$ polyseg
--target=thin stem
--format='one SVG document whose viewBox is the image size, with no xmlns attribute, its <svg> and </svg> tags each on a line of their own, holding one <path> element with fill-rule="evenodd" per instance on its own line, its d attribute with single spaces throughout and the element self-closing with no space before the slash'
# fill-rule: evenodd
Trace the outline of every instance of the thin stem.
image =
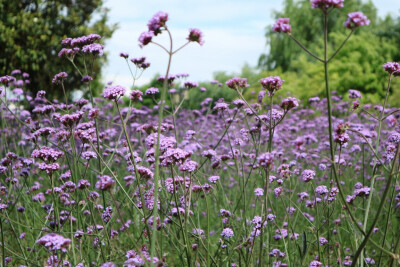
<svg viewBox="0 0 400 267">
<path fill-rule="evenodd" d="M 3 265 L 1 266 L 5 266 L 5 252 L 4 235 L 3 225 L 2 223 L 3 221 L 1 217 L 0 219 L 0 225 L 1 239 L 2 255 L 2 263 Z"/>
<path fill-rule="evenodd" d="M 177 53 L 179 51 L 189 44 L 191 42 L 189 41 L 187 42 L 179 48 L 177 49 L 173 52 L 171 53 L 173 54 Z"/>
<path fill-rule="evenodd" d="M 338 53 L 343 47 L 349 39 L 353 33 L 354 31 L 354 29 L 352 29 L 348 36 L 346 38 L 339 47 L 328 60 L 329 63 Z"/>
<path fill-rule="evenodd" d="M 378 125 L 377 138 L 375 148 L 376 153 L 378 153 L 379 148 L 381 131 L 382 125 L 382 120 L 387 102 L 388 98 L 392 76 L 390 73 L 384 103 L 384 104 L 378 120 Z M 368 220 L 369 212 L 374 192 L 375 182 L 375 176 L 373 176 L 371 180 L 370 191 L 371 192 L 368 198 L 366 210 L 364 216 L 363 232 L 364 231 L 366 231 L 367 224 Z M 376 154 L 373 167 L 374 170 L 376 168 L 378 156 Z"/>
<path fill-rule="evenodd" d="M 310 51 L 304 46 L 295 38 L 290 34 L 288 34 L 290 38 L 296 42 L 301 48 L 311 56 L 318 60 L 318 61 L 323 62 L 325 61 L 323 60 L 314 54 Z M 326 61 L 326 56 L 325 59 Z"/>
<path fill-rule="evenodd" d="M 173 44 L 173 40 L 170 32 L 167 28 L 165 29 L 168 34 L 170 43 L 170 47 L 169 51 L 166 51 L 169 55 L 167 68 L 165 78 L 164 78 L 159 109 L 158 116 L 157 142 L 155 153 L 155 164 L 154 187 L 154 202 L 155 204 L 153 208 L 153 220 L 157 220 L 158 210 L 158 196 L 159 184 L 160 168 L 159 164 L 160 160 L 160 143 L 161 127 L 163 116 L 164 104 L 165 106 L 166 93 L 168 85 L 168 78 L 170 70 L 172 58 Z M 155 247 L 157 235 L 156 223 L 153 223 L 153 227 L 151 235 L 151 246 L 150 253 L 151 257 L 154 257 L 155 251 Z M 166 50 L 164 47 L 159 45 L 161 47 Z"/>
<path fill-rule="evenodd" d="M 378 209 L 371 226 L 366 234 L 363 241 L 360 245 L 354 256 L 352 266 L 355 266 L 357 262 L 358 257 L 359 257 L 367 243 L 379 218 L 386 200 L 387 195 L 391 186 L 393 178 L 395 175 L 395 169 L 396 163 L 398 159 L 400 150 L 400 144 L 398 144 L 396 153 L 395 158 L 394 158 L 391 172 L 381 199 Z"/>
</svg>

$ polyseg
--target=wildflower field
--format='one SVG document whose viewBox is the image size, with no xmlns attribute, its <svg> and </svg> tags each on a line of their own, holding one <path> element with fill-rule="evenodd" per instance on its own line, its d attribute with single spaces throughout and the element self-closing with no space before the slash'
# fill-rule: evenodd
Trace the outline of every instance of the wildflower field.
<svg viewBox="0 0 400 267">
<path fill-rule="evenodd" d="M 384 62 L 375 68 L 388 78 L 384 103 L 363 105 L 361 92 L 349 88 L 347 96 L 340 95 L 329 88 L 329 64 L 353 34 L 369 24 L 368 18 L 361 12 L 350 13 L 342 28 L 349 36 L 331 52 L 328 48 L 328 18 L 332 10 L 342 8 L 344 0 L 312 0 L 311 5 L 323 19 L 324 54 L 318 55 L 304 47 L 291 33 L 290 18 L 279 18 L 272 28 L 276 33 L 295 42 L 310 56 L 324 66 L 325 94 L 300 101 L 295 95 L 284 97 L 277 93 L 285 90 L 284 77 L 272 76 L 261 79 L 258 85 L 261 90 L 256 101 L 248 100 L 243 96 L 249 86 L 246 77 L 233 77 L 222 85 L 236 92 L 237 99 L 232 101 L 205 99 L 198 110 L 186 110 L 182 108 L 184 90 L 203 90 L 185 74 L 170 74 L 173 56 L 188 45 L 203 45 L 203 32 L 191 28 L 183 46 L 174 48 L 173 30 L 168 28 L 168 14 L 160 11 L 148 22 L 148 30 L 139 37 L 139 46 L 157 45 L 169 55 L 165 75 L 158 78 L 162 86 L 149 88 L 145 91 L 124 88 L 116 81 L 107 85 L 100 97 L 92 95 L 93 62 L 104 53 L 99 34 L 63 39 L 58 57 L 71 62 L 81 75 L 88 97 L 71 101 L 64 84 L 69 74 L 62 72 L 55 75 L 53 82 L 66 98 L 57 100 L 47 99 L 45 90 L 32 97 L 24 88 L 30 78 L 28 73 L 18 70 L 0 77 L 0 246 L 0 266 L 311 266 L 398 266 L 400 262 L 399 252 L 400 232 L 398 209 L 400 205 L 399 168 L 400 138 L 399 109 L 390 105 L 391 80 L 400 76 L 400 65 L 395 62 Z M 120 56 L 131 72 L 133 84 L 150 65 L 144 57 L 130 59 L 128 54 L 122 52 Z M 168 46 L 156 42 L 159 34 L 169 35 Z M 84 59 L 84 66 L 75 64 L 77 57 Z M 142 105 L 143 99 L 148 99 L 152 105 Z"/>
</svg>

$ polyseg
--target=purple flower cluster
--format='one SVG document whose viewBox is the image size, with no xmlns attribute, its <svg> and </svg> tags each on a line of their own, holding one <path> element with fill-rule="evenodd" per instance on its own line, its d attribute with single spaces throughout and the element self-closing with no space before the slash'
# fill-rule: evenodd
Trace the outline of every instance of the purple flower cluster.
<svg viewBox="0 0 400 267">
<path fill-rule="evenodd" d="M 345 23 L 344 24 L 347 28 L 352 29 L 354 29 L 360 26 L 368 25 L 370 24 L 370 20 L 361 12 L 353 12 L 348 14 L 348 17 Z"/>
<path fill-rule="evenodd" d="M 271 76 L 264 78 L 259 81 L 263 88 L 264 89 L 268 90 L 270 96 L 274 95 L 276 91 L 280 90 L 284 81 L 278 76 Z"/>
<path fill-rule="evenodd" d="M 229 80 L 225 83 L 229 88 L 236 90 L 239 88 L 243 88 L 242 89 L 246 88 L 250 86 L 247 82 L 247 80 L 248 79 L 244 78 L 235 77 Z"/>
<path fill-rule="evenodd" d="M 67 252 L 67 250 L 71 242 L 71 240 L 55 233 L 49 233 L 37 240 L 36 243 L 42 245 L 48 249 L 50 251 L 56 251 Z"/>
<path fill-rule="evenodd" d="M 204 39 L 203 33 L 198 29 L 194 28 L 189 30 L 189 34 L 187 38 L 188 41 L 192 42 L 196 42 L 203 46 L 204 42 L 203 37 Z"/>
<path fill-rule="evenodd" d="M 344 4 L 344 0 L 311 0 L 312 9 L 313 8 L 317 8 L 328 9 L 332 7 L 333 8 L 343 8 Z"/>
<path fill-rule="evenodd" d="M 290 33 L 291 31 L 291 25 L 289 23 L 290 18 L 279 18 L 272 27 L 273 31 L 277 32 Z"/>
<path fill-rule="evenodd" d="M 117 101 L 118 100 L 123 96 L 125 95 L 126 90 L 123 86 L 119 85 L 114 85 L 116 86 L 112 86 L 106 87 L 102 95 L 105 98 L 109 100 Z"/>
</svg>

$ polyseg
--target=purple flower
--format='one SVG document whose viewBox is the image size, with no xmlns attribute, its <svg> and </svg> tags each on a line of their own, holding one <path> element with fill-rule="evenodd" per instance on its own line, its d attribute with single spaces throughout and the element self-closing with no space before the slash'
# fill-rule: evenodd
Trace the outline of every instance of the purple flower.
<svg viewBox="0 0 400 267">
<path fill-rule="evenodd" d="M 148 88 L 145 92 L 145 95 L 148 96 L 155 95 L 159 93 L 159 89 L 154 87 L 150 87 L 152 88 Z"/>
<path fill-rule="evenodd" d="M 103 45 L 96 43 L 92 43 L 94 44 L 91 44 L 83 46 L 82 51 L 82 52 L 91 54 L 96 55 L 103 55 L 103 51 L 104 47 Z"/>
<path fill-rule="evenodd" d="M 256 188 L 254 191 L 255 195 L 258 196 L 263 196 L 264 194 L 264 190 L 261 188 Z"/>
<path fill-rule="evenodd" d="M 315 193 L 319 195 L 324 195 L 329 193 L 329 191 L 325 185 L 321 185 L 323 186 L 319 186 L 315 188 Z"/>
<path fill-rule="evenodd" d="M 301 175 L 302 179 L 304 182 L 308 182 L 314 179 L 315 179 L 315 175 L 316 175 L 315 171 L 311 170 L 304 170 Z"/>
<path fill-rule="evenodd" d="M 319 240 L 320 245 L 323 246 L 327 244 L 328 244 L 328 240 L 326 238 L 322 237 L 320 237 Z"/>
<path fill-rule="evenodd" d="M 81 157 L 86 160 L 91 160 L 89 159 L 97 158 L 97 154 L 95 152 L 91 151 L 85 151 L 84 153 L 83 151 Z"/>
<path fill-rule="evenodd" d="M 71 240 L 64 237 L 55 233 L 49 233 L 37 240 L 36 243 L 44 246 L 48 248 L 49 251 L 53 251 L 60 250 L 63 252 L 67 252 L 67 248 L 68 248 L 71 242 Z"/>
<path fill-rule="evenodd" d="M 40 170 L 45 171 L 46 171 L 47 174 L 50 174 L 54 172 L 54 171 L 58 171 L 60 169 L 60 165 L 57 163 L 49 163 L 51 164 L 43 163 L 39 163 L 38 166 Z"/>
<path fill-rule="evenodd" d="M 362 96 L 361 92 L 357 91 L 359 90 L 349 89 L 349 98 L 353 99 L 362 98 Z"/>
<path fill-rule="evenodd" d="M 53 79 L 52 82 L 54 84 L 59 84 L 63 82 L 68 76 L 69 75 L 65 72 L 61 72 L 57 74 L 56 74 Z"/>
<path fill-rule="evenodd" d="M 400 75 L 400 64 L 396 62 L 388 62 L 383 65 L 385 71 L 386 71 L 390 74 L 397 74 L 397 76 Z"/>
<path fill-rule="evenodd" d="M 230 228 L 224 228 L 221 234 L 221 237 L 226 238 L 230 238 L 234 236 L 234 233 L 232 229 Z"/>
<path fill-rule="evenodd" d="M 311 0 L 312 9 L 313 8 L 318 8 L 327 9 L 331 7 L 336 8 L 343 8 L 343 6 L 344 0 Z"/>
<path fill-rule="evenodd" d="M 263 167 L 266 170 L 270 168 L 273 163 L 274 159 L 273 154 L 267 152 L 258 156 L 257 160 L 259 165 Z"/>
<path fill-rule="evenodd" d="M 285 110 L 286 111 L 291 110 L 289 109 L 295 108 L 299 106 L 298 99 L 297 99 L 293 97 L 289 97 L 284 99 L 283 99 L 281 103 L 281 108 Z"/>
<path fill-rule="evenodd" d="M 142 32 L 139 38 L 139 44 L 140 42 L 139 46 L 141 47 L 145 46 L 151 42 L 153 37 L 154 37 L 154 33 L 152 32 Z"/>
<path fill-rule="evenodd" d="M 247 80 L 248 79 L 244 78 L 235 77 L 229 80 L 225 83 L 228 87 L 235 90 L 239 88 L 246 88 L 250 86 L 247 82 Z"/>
<path fill-rule="evenodd" d="M 348 14 L 348 17 L 345 23 L 344 24 L 347 28 L 352 29 L 354 29 L 360 26 L 367 25 L 371 24 L 370 23 L 370 20 L 361 12 L 353 12 Z"/>
<path fill-rule="evenodd" d="M 123 86 L 119 85 L 115 85 L 115 86 L 106 87 L 106 88 L 103 93 L 102 96 L 107 99 L 116 101 L 125 94 L 126 90 Z"/>
<path fill-rule="evenodd" d="M 204 43 L 203 37 L 203 33 L 198 29 L 194 28 L 189 30 L 189 36 L 187 38 L 188 41 L 193 42 L 197 42 L 201 45 L 205 44 Z"/>
<path fill-rule="evenodd" d="M 99 179 L 96 184 L 96 188 L 104 191 L 109 189 L 113 186 L 115 182 L 110 176 L 104 175 L 105 176 L 100 176 Z"/>
<path fill-rule="evenodd" d="M 93 78 L 91 76 L 87 75 L 86 75 L 82 77 L 81 81 L 84 82 L 89 82 L 93 80 Z"/>
<path fill-rule="evenodd" d="M 263 88 L 269 91 L 269 96 L 272 96 L 276 91 L 280 90 L 282 85 L 284 81 L 278 76 L 271 76 L 264 78 L 259 81 Z"/>
<path fill-rule="evenodd" d="M 130 56 L 129 55 L 127 52 L 120 52 L 119 56 L 126 59 Z"/>
<path fill-rule="evenodd" d="M 273 31 L 277 32 L 290 33 L 291 31 L 291 25 L 289 23 L 290 18 L 279 18 L 272 27 Z"/>
<path fill-rule="evenodd" d="M 321 262 L 315 260 L 311 262 L 310 261 L 309 267 L 322 267 L 323 266 Z"/>
<path fill-rule="evenodd" d="M 31 155 L 34 158 L 38 158 L 46 162 L 48 162 L 50 163 L 55 161 L 62 157 L 64 154 L 63 152 L 55 149 L 43 146 L 42 148 L 34 150 Z"/>
<path fill-rule="evenodd" d="M 129 96 L 132 101 L 135 102 L 144 100 L 142 98 L 143 93 L 139 90 L 133 90 L 130 94 Z"/>
<path fill-rule="evenodd" d="M 150 19 L 147 25 L 148 25 L 149 32 L 153 32 L 155 36 L 161 33 L 161 28 L 166 26 L 165 25 L 165 24 L 168 20 L 168 13 L 167 13 L 160 11 L 159 11 Z"/>
<path fill-rule="evenodd" d="M 194 88 L 199 86 L 199 84 L 195 82 L 188 81 L 184 83 L 185 88 L 189 89 Z"/>
<path fill-rule="evenodd" d="M 198 167 L 200 165 L 196 162 L 191 160 L 189 160 L 187 161 L 180 166 L 179 169 L 180 171 L 185 172 L 185 171 L 190 173 L 195 171 Z"/>
<path fill-rule="evenodd" d="M 212 176 L 208 178 L 208 181 L 211 183 L 215 184 L 219 181 L 220 177 L 221 176 Z"/>
</svg>

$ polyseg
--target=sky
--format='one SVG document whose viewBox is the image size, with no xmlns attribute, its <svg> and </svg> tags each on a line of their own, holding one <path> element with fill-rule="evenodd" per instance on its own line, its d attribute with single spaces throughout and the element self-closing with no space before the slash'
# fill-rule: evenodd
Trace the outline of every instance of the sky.
<svg viewBox="0 0 400 267">
<path fill-rule="evenodd" d="M 138 38 L 142 32 L 147 30 L 147 23 L 152 16 L 160 10 L 169 13 L 169 20 L 167 24 L 173 36 L 174 49 L 185 43 L 190 28 L 198 28 L 203 32 L 205 42 L 203 46 L 193 42 L 172 57 L 171 74 L 184 73 L 190 73 L 188 80 L 193 81 L 204 81 L 211 80 L 215 71 L 223 71 L 230 73 L 239 72 L 245 63 L 256 67 L 260 54 L 267 52 L 266 41 L 264 35 L 266 26 L 274 24 L 273 15 L 273 10 L 283 10 L 283 0 L 148 0 L 105 0 L 105 7 L 110 8 L 109 23 L 117 23 L 118 27 L 111 39 L 106 42 L 106 50 L 108 54 L 108 63 L 103 72 L 104 82 L 111 81 L 129 88 L 132 84 L 132 78 L 125 60 L 119 57 L 119 52 L 129 52 L 130 58 L 145 56 L 151 64 L 150 68 L 146 70 L 135 84 L 142 85 L 150 81 L 156 73 L 164 75 L 167 66 L 168 56 L 162 49 L 152 44 L 139 49 Z M 384 16 L 389 13 L 396 17 L 400 15 L 400 0 L 372 0 L 378 10 L 379 16 Z M 167 34 L 161 34 L 152 40 L 168 46 Z"/>
</svg>

